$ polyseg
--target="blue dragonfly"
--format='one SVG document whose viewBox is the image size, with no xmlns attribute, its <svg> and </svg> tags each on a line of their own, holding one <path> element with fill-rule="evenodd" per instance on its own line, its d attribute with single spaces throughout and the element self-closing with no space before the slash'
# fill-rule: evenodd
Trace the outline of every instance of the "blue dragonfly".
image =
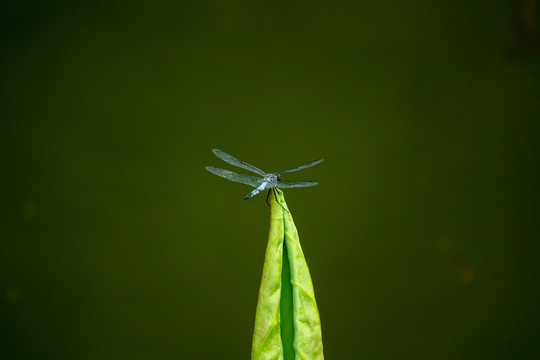
<svg viewBox="0 0 540 360">
<path fill-rule="evenodd" d="M 276 173 L 266 173 L 254 166 L 244 162 L 221 150 L 217 149 L 212 149 L 213 153 L 222 160 L 230 164 L 243 169 L 248 170 L 261 176 L 263 178 L 242 174 L 238 174 L 234 172 L 211 166 L 207 166 L 205 169 L 212 173 L 228 180 L 249 185 L 255 188 L 244 199 L 246 200 L 267 189 L 305 187 L 315 186 L 318 182 L 308 181 L 289 181 L 281 180 L 281 174 L 298 171 L 321 163 L 325 159 L 319 159 L 306 164 Z"/>
</svg>

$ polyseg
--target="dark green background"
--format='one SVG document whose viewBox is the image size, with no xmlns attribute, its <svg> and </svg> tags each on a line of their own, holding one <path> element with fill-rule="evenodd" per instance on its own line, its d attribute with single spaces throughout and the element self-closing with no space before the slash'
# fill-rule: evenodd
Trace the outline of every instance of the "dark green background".
<svg viewBox="0 0 540 360">
<path fill-rule="evenodd" d="M 529 1 L 410 1 L 299 1 L 101 1 L 75 2 L 9 1 L 0 6 L 0 203 L 0 359 L 249 359 L 256 303 L 266 244 L 269 211 L 263 194 L 244 202 L 250 187 L 226 181 L 203 170 L 206 165 L 229 167 L 209 151 L 218 147 L 267 171 L 276 171 L 324 156 L 322 165 L 286 177 L 291 180 L 317 180 L 317 188 L 286 190 L 286 198 L 297 225 L 314 282 L 323 328 L 323 339 L 327 359 L 536 359 L 540 357 L 539 222 L 540 65 L 529 26 L 534 18 L 529 10 L 515 10 L 515 4 Z"/>
</svg>

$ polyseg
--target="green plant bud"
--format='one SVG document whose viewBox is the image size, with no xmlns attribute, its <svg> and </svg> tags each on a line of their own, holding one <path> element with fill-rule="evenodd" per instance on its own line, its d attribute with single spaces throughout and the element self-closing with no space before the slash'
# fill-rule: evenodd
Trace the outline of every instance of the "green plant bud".
<svg viewBox="0 0 540 360">
<path fill-rule="evenodd" d="M 270 230 L 256 312 L 251 359 L 258 360 L 280 359 L 285 360 L 316 360 L 324 358 L 322 343 L 321 325 L 310 273 L 300 243 L 298 233 L 282 192 L 274 188 L 270 195 Z"/>
</svg>

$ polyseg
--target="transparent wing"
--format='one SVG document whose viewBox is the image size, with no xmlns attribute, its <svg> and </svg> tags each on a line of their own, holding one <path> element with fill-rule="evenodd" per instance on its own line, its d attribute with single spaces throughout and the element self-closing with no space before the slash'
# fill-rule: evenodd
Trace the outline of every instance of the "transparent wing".
<svg viewBox="0 0 540 360">
<path fill-rule="evenodd" d="M 303 187 L 307 187 L 314 186 L 318 184 L 317 182 L 309 181 L 287 181 L 281 180 L 279 181 L 278 182 L 278 188 L 286 188 Z"/>
<path fill-rule="evenodd" d="M 321 163 L 324 159 L 319 159 L 314 161 L 300 166 L 283 171 L 282 171 L 277 174 L 282 174 L 284 173 L 298 171 Z"/>
<path fill-rule="evenodd" d="M 262 176 L 266 176 L 267 174 L 262 171 L 254 166 L 244 162 L 221 150 L 217 149 L 212 149 L 213 153 L 218 157 L 224 161 L 234 166 L 248 170 L 258 174 Z"/>
<path fill-rule="evenodd" d="M 250 175 L 240 174 L 235 173 L 227 170 L 210 166 L 207 166 L 205 169 L 212 173 L 228 180 L 249 185 L 253 187 L 257 187 L 263 183 L 263 179 L 258 178 Z"/>
</svg>

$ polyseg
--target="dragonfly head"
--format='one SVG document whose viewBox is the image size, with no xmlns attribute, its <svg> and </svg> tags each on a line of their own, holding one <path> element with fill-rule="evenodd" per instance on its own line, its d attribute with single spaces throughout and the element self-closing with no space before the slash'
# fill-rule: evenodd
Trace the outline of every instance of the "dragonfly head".
<svg viewBox="0 0 540 360">
<path fill-rule="evenodd" d="M 278 174 L 268 174 L 266 178 L 264 179 L 267 181 L 272 182 L 279 181 L 280 179 L 280 175 Z"/>
</svg>

